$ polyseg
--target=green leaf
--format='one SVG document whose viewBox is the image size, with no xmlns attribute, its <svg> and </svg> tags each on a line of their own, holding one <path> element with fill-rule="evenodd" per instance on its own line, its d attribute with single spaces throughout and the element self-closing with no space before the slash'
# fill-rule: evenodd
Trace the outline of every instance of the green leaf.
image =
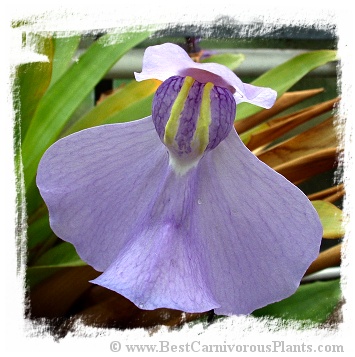
<svg viewBox="0 0 355 357">
<path fill-rule="evenodd" d="M 53 233 L 49 225 L 49 220 L 48 213 L 42 216 L 30 224 L 29 225 L 27 231 L 27 246 L 29 250 L 33 249 L 34 248 L 39 244 L 40 244 L 53 234 Z"/>
<path fill-rule="evenodd" d="M 42 98 L 23 142 L 22 149 L 22 156 L 24 171 L 25 185 L 27 190 L 33 184 L 37 169 L 38 164 L 44 152 L 58 137 L 61 131 L 76 109 L 94 87 L 105 74 L 126 52 L 149 36 L 149 31 L 119 34 L 108 34 L 103 36 L 91 45 L 78 61 L 71 66 L 53 85 L 45 94 Z"/>
<path fill-rule="evenodd" d="M 107 118 L 104 124 L 120 123 L 124 122 L 137 120 L 145 117 L 151 115 L 152 109 L 152 103 L 154 95 L 155 94 L 151 94 L 151 95 L 139 101 L 132 103 L 131 105 L 124 109 Z"/>
<path fill-rule="evenodd" d="M 112 121 L 111 117 L 123 111 L 138 102 L 141 106 L 142 101 L 153 94 L 161 83 L 160 81 L 152 80 L 147 80 L 140 82 L 132 81 L 123 87 L 118 89 L 116 92 L 109 96 L 87 113 L 76 121 L 73 125 L 68 128 L 63 135 L 64 136 L 83 129 L 107 123 Z M 128 115 L 126 120 L 133 120 L 133 116 L 131 119 Z M 149 108 L 149 113 L 151 112 L 151 108 Z M 116 119 L 112 122 L 118 122 Z"/>
<path fill-rule="evenodd" d="M 95 95 L 94 90 L 87 95 L 72 115 L 70 119 L 66 124 L 59 137 L 58 136 L 58 140 L 62 137 L 67 135 L 71 133 L 69 128 L 70 128 L 79 120 L 88 113 L 95 108 L 96 104 L 95 103 Z M 83 127 L 86 128 L 88 127 Z"/>
<path fill-rule="evenodd" d="M 80 40 L 80 36 L 60 37 L 54 36 L 53 38 L 54 48 L 53 69 L 52 73 L 51 86 L 63 75 L 68 68 L 72 61 L 75 53 L 78 47 Z"/>
<path fill-rule="evenodd" d="M 55 267 L 38 266 L 34 267 L 31 267 L 27 268 L 26 275 L 27 284 L 32 288 L 39 284 L 46 279 L 50 277 L 54 274 L 62 270 L 64 268 L 59 267 Z"/>
<path fill-rule="evenodd" d="M 26 275 L 27 282 L 31 288 L 37 285 L 54 274 L 61 271 L 66 268 L 72 268 L 86 266 L 87 264 L 81 260 L 72 244 L 66 242 L 62 242 L 50 249 L 45 253 L 37 260 L 35 265 L 27 268 Z"/>
<path fill-rule="evenodd" d="M 343 224 L 343 215 L 341 210 L 332 203 L 320 200 L 314 200 L 316 201 L 311 201 L 319 216 L 321 223 L 323 227 L 323 238 L 332 238 L 336 239 L 341 238 L 345 235 L 345 230 Z"/>
<path fill-rule="evenodd" d="M 234 70 L 245 60 L 245 56 L 242 54 L 224 53 L 220 53 L 222 54 L 216 54 L 202 60 L 201 59 L 201 63 L 217 63 L 225 66 L 232 70 Z"/>
<path fill-rule="evenodd" d="M 329 62 L 337 60 L 337 52 L 332 50 L 320 50 L 305 53 L 297 56 L 274 68 L 268 71 L 256 79 L 250 84 L 263 87 L 269 87 L 277 91 L 279 97 L 289 89 L 308 73 L 316 68 Z M 262 110 L 262 108 L 246 103 L 240 103 L 237 108 L 237 113 L 236 120 L 241 120 Z"/>
<path fill-rule="evenodd" d="M 48 57 L 48 62 L 32 62 L 19 65 L 16 71 L 15 85 L 18 91 L 18 101 L 14 103 L 18 106 L 17 111 L 19 115 L 19 121 L 21 124 L 21 137 L 25 136 L 39 102 L 46 91 L 50 83 L 52 71 L 52 61 L 54 53 L 53 41 L 50 37 L 46 37 L 36 34 L 29 34 L 30 39 L 25 39 L 32 42 L 35 48 L 33 49 L 36 53 L 44 55 Z"/>
<path fill-rule="evenodd" d="M 45 253 L 36 261 L 35 266 L 58 267 L 69 267 L 86 265 L 86 263 L 81 260 L 72 244 L 64 242 L 57 245 L 50 249 Z"/>
<path fill-rule="evenodd" d="M 323 282 L 320 281 L 301 285 L 296 292 L 290 297 L 257 310 L 253 312 L 253 315 L 257 317 L 269 317 L 280 318 L 286 320 L 294 320 L 311 322 L 316 323 L 324 323 L 329 316 L 333 312 L 341 297 L 340 279 Z"/>
</svg>

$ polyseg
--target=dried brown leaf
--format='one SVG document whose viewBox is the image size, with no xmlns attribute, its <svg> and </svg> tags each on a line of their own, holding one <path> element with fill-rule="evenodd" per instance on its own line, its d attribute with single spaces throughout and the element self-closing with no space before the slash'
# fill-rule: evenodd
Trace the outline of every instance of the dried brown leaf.
<svg viewBox="0 0 355 357">
<path fill-rule="evenodd" d="M 290 181 L 296 185 L 316 175 L 330 170 L 336 166 L 337 152 L 337 148 L 326 148 L 302 157 L 295 159 L 274 167 L 273 166 L 274 170 L 280 173 Z"/>
<path fill-rule="evenodd" d="M 331 117 L 321 123 L 310 129 L 293 137 L 258 154 L 258 158 L 270 166 L 273 167 L 284 164 L 292 160 L 313 154 L 323 149 L 332 148 L 337 146 L 337 138 L 335 129 L 333 123 L 333 118 Z"/>
<path fill-rule="evenodd" d="M 119 294 L 99 286 L 94 286 L 83 298 L 84 304 L 79 304 L 85 307 L 73 317 L 88 325 L 94 325 L 103 327 L 124 328 L 150 328 L 163 325 L 173 327 L 179 326 L 186 322 L 202 317 L 205 313 L 186 314 L 181 311 L 163 308 L 152 310 L 144 310 L 140 309 L 129 300 Z"/>
<path fill-rule="evenodd" d="M 70 318 L 70 321 L 63 324 L 62 329 L 70 329 L 73 324 L 78 320 L 87 325 L 96 326 L 118 328 L 149 328 L 162 325 L 173 327 L 179 326 L 186 322 L 190 322 L 207 314 L 205 313 L 192 313 L 186 314 L 181 311 L 163 308 L 154 310 L 144 310 L 140 309 L 129 300 L 121 295 L 108 289 L 93 284 L 88 281 L 96 278 L 100 273 L 96 271 L 90 266 L 65 268 L 40 284 L 30 292 L 31 318 L 37 318 L 41 317 L 48 318 Z"/>
<path fill-rule="evenodd" d="M 248 117 L 235 123 L 235 127 L 236 131 L 240 134 L 252 128 L 276 115 L 298 103 L 324 91 L 323 87 L 318 89 L 315 89 L 299 91 L 289 92 L 284 93 L 279 99 L 277 99 L 273 107 L 267 110 L 264 110 L 254 115 Z"/>
<path fill-rule="evenodd" d="M 324 197 L 324 201 L 328 202 L 333 203 L 342 198 L 345 194 L 345 190 L 342 190 L 338 192 L 325 198 Z"/>
<path fill-rule="evenodd" d="M 309 200 L 322 200 L 328 202 L 333 203 L 344 196 L 345 192 L 343 184 L 339 184 L 339 185 L 331 187 L 321 191 L 308 195 Z"/>
<path fill-rule="evenodd" d="M 307 107 L 295 112 L 288 114 L 284 116 L 272 119 L 269 122 L 271 126 L 277 124 L 295 116 L 300 115 L 305 113 L 309 113 L 311 119 L 328 111 L 333 110 L 336 104 L 340 101 L 340 97 L 338 97 Z"/>
<path fill-rule="evenodd" d="M 252 133 L 247 143 L 247 147 L 251 150 L 253 150 L 260 146 L 270 143 L 274 140 L 278 138 L 300 125 L 312 119 L 333 109 L 334 104 L 339 100 L 335 99 L 329 101 L 312 106 L 303 110 L 287 116 L 271 120 L 267 124 L 268 128 L 256 133 Z"/>
<path fill-rule="evenodd" d="M 320 253 L 316 260 L 313 262 L 307 270 L 305 274 L 306 275 L 311 274 L 329 267 L 339 266 L 341 261 L 341 252 L 342 244 L 340 243 L 331 248 L 328 249 Z"/>
<path fill-rule="evenodd" d="M 85 291 L 89 289 L 93 284 L 88 281 L 97 277 L 99 273 L 89 266 L 81 266 L 79 267 L 62 268 L 58 273 L 56 273 L 35 287 L 30 293 L 31 316 L 36 317 L 46 317 L 50 318 L 55 317 L 64 317 L 72 307 L 75 302 Z"/>
</svg>

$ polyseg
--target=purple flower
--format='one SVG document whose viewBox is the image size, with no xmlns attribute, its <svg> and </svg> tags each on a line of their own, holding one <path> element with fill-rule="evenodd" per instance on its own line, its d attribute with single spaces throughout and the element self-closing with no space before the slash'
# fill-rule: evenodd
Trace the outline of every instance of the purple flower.
<svg viewBox="0 0 355 357">
<path fill-rule="evenodd" d="M 137 81 L 153 78 L 163 81 L 156 93 L 151 116 L 133 122 L 99 126 L 81 131 L 60 140 L 50 147 L 44 155 L 38 169 L 37 184 L 49 210 L 51 227 L 60 238 L 72 243 L 83 260 L 103 273 L 93 282 L 122 294 L 143 309 L 169 308 L 192 312 L 201 312 L 214 309 L 217 314 L 247 314 L 258 308 L 287 297 L 295 291 L 308 266 L 318 256 L 322 230 L 318 216 L 306 196 L 295 186 L 255 157 L 242 143 L 233 126 L 237 103 L 248 102 L 267 108 L 272 106 L 276 97 L 275 91 L 243 83 L 232 71 L 221 65 L 194 63 L 180 47 L 170 44 L 148 47 L 145 53 L 142 73 L 136 75 Z"/>
</svg>

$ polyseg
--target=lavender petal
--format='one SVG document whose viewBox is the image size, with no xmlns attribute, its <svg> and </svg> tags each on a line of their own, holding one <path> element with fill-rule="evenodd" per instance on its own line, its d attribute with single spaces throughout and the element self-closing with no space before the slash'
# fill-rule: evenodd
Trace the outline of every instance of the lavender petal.
<svg viewBox="0 0 355 357">
<path fill-rule="evenodd" d="M 256 158 L 244 145 L 233 129 L 226 139 L 200 161 L 198 182 L 200 182 L 198 217 L 195 221 L 199 233 L 196 237 L 197 244 L 204 248 L 198 252 L 199 259 L 210 263 L 205 275 L 215 297 L 222 307 L 215 310 L 217 314 L 248 314 L 258 308 L 290 296 L 297 288 L 306 270 L 318 254 L 322 235 L 322 227 L 316 212 L 306 196 L 294 185 Z"/>
<path fill-rule="evenodd" d="M 147 48 L 144 55 L 142 73 L 135 73 L 135 77 L 137 81 L 149 79 L 157 79 L 163 81 L 173 76 L 190 76 L 201 83 L 211 82 L 218 86 L 229 89 L 233 94 L 237 104 L 241 102 L 248 102 L 266 108 L 270 108 L 276 100 L 277 94 L 273 89 L 254 86 L 249 84 L 245 84 L 236 76 L 234 72 L 222 65 L 215 63 L 195 63 L 182 48 L 177 45 L 169 43 L 166 43 L 161 45 L 153 46 Z"/>
<path fill-rule="evenodd" d="M 168 156 L 166 149 L 157 136 L 151 117 L 129 123 L 106 125 L 84 130 L 59 140 L 46 151 L 38 167 L 37 182 L 40 192 L 49 209 L 51 227 L 59 237 L 74 244 L 75 248 L 82 259 L 99 271 L 103 271 L 114 261 L 121 250 L 131 239 L 130 233 L 137 223 L 139 216 L 146 211 L 149 200 L 155 197 L 159 182 L 163 179 L 168 163 Z"/>
<path fill-rule="evenodd" d="M 195 226 L 195 213 L 198 208 L 198 203 L 196 194 L 199 184 L 196 180 L 196 169 L 192 169 L 189 173 L 183 176 L 176 175 L 172 169 L 168 167 L 164 181 L 160 181 L 160 190 L 155 199 L 150 202 L 150 206 L 142 220 L 138 221 L 137 227 L 131 235 L 131 241 L 118 255 L 114 263 L 101 275 L 92 282 L 117 292 L 125 296 L 141 308 L 149 310 L 163 307 L 180 310 L 187 312 L 204 312 L 220 306 L 215 300 L 211 291 L 205 280 L 206 268 L 206 262 L 200 259 L 199 251 L 204 248 L 199 246 L 199 239 L 195 239 L 200 233 Z"/>
</svg>

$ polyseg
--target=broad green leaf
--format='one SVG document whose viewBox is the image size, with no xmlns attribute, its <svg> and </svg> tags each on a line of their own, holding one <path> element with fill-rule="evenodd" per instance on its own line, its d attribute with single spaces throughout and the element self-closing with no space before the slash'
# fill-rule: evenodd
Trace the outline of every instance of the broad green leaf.
<svg viewBox="0 0 355 357">
<path fill-rule="evenodd" d="M 242 54 L 224 53 L 220 53 L 222 54 L 216 54 L 202 60 L 201 59 L 201 63 L 217 63 L 225 66 L 232 70 L 234 70 L 245 60 L 245 56 Z"/>
<path fill-rule="evenodd" d="M 40 159 L 44 152 L 58 137 L 61 131 L 75 110 L 94 87 L 105 74 L 126 52 L 149 36 L 149 31 L 119 34 L 108 34 L 103 36 L 91 45 L 88 49 L 53 85 L 45 94 L 42 98 L 39 104 L 35 115 L 31 123 L 22 145 L 22 157 L 24 169 L 25 185 L 27 190 L 33 184 Z"/>
<path fill-rule="evenodd" d="M 146 80 L 141 82 L 132 81 L 123 87 L 118 89 L 116 92 L 110 95 L 86 114 L 80 118 L 71 126 L 66 130 L 63 136 L 90 127 L 96 126 L 108 122 L 112 116 L 119 113 L 137 102 L 141 103 L 142 99 L 143 100 L 155 92 L 161 82 L 156 80 Z M 127 120 L 132 120 L 129 116 Z"/>
<path fill-rule="evenodd" d="M 78 47 L 80 40 L 80 36 L 61 37 L 53 36 L 54 49 L 53 68 L 52 74 L 51 85 L 52 85 L 63 75 L 68 68 L 72 61 L 75 53 Z"/>
<path fill-rule="evenodd" d="M 286 320 L 294 320 L 318 323 L 324 323 L 338 303 L 341 297 L 340 280 L 336 279 L 331 281 L 310 283 L 301 285 L 293 295 L 281 301 L 269 305 L 253 312 L 253 315 L 259 317 L 269 317 L 280 318 Z"/>
<path fill-rule="evenodd" d="M 58 267 L 67 267 L 87 265 L 80 258 L 76 252 L 75 247 L 71 244 L 66 242 L 62 242 L 55 246 L 49 250 L 44 254 L 36 261 L 35 266 Z"/>
<path fill-rule="evenodd" d="M 277 91 L 279 97 L 295 84 L 308 73 L 316 68 L 329 62 L 337 60 L 337 52 L 332 50 L 319 50 L 305 53 L 297 56 L 274 68 L 266 72 L 251 83 L 256 86 L 269 87 Z M 262 108 L 246 103 L 241 103 L 237 109 L 237 113 L 236 120 L 240 120 L 256 113 L 262 110 Z"/>
<path fill-rule="evenodd" d="M 332 238 L 336 239 L 341 238 L 345 235 L 345 232 L 343 224 L 343 218 L 342 211 L 332 203 L 320 200 L 316 200 L 311 202 L 312 203 L 318 214 L 323 227 L 323 238 Z"/>
<path fill-rule="evenodd" d="M 33 116 L 40 100 L 46 91 L 50 83 L 52 71 L 52 61 L 54 52 L 53 41 L 50 37 L 46 37 L 36 34 L 30 34 L 27 36 L 31 36 L 32 42 L 35 48 L 34 49 L 37 53 L 42 54 L 48 57 L 48 62 L 32 62 L 19 65 L 16 71 L 15 86 L 15 90 L 18 91 L 18 97 L 14 104 L 18 107 L 17 110 L 18 118 L 21 130 L 21 137 L 25 136 Z"/>
</svg>

